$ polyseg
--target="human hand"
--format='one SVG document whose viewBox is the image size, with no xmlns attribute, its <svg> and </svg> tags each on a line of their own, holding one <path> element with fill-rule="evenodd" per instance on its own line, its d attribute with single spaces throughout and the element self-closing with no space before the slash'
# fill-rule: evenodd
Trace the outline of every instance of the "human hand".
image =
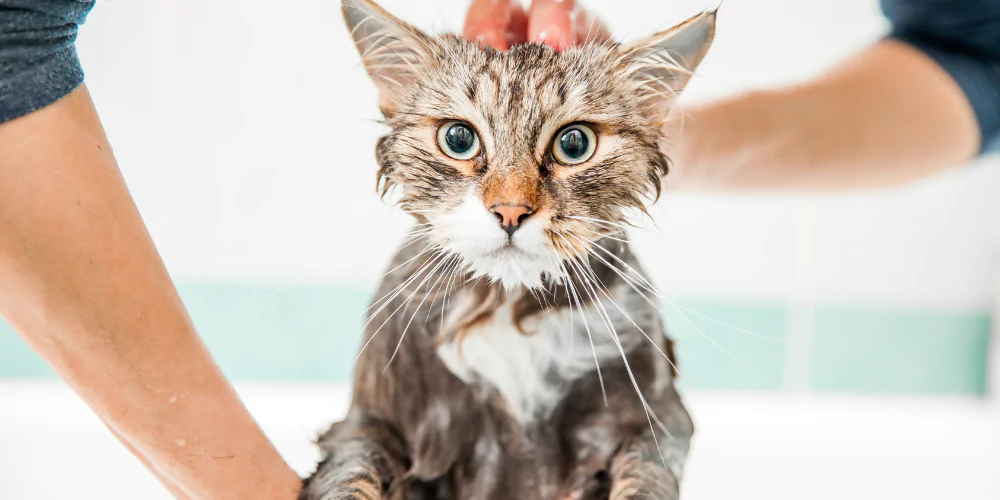
<svg viewBox="0 0 1000 500">
<path fill-rule="evenodd" d="M 609 40 L 610 36 L 602 22 L 590 14 L 575 0 L 533 0 L 528 11 L 515 0 L 473 0 L 467 15 L 463 35 L 467 39 L 477 41 L 500 50 L 506 50 L 517 44 L 532 42 L 544 43 L 560 51 L 574 45 L 579 45 L 591 41 L 599 43 Z"/>
</svg>

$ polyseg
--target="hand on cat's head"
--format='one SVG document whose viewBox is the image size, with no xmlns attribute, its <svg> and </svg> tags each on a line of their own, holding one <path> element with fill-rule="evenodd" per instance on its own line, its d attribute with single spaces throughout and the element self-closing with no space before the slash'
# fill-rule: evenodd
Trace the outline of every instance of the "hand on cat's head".
<svg viewBox="0 0 1000 500">
<path fill-rule="evenodd" d="M 463 35 L 467 39 L 481 42 L 500 50 L 506 50 L 515 45 L 527 42 L 541 42 L 561 51 L 573 45 L 582 44 L 589 40 L 601 42 L 609 38 L 609 34 L 601 21 L 591 15 L 575 0 L 532 0 L 530 8 L 526 11 L 520 3 L 510 0 L 473 0 L 467 15 Z"/>
</svg>

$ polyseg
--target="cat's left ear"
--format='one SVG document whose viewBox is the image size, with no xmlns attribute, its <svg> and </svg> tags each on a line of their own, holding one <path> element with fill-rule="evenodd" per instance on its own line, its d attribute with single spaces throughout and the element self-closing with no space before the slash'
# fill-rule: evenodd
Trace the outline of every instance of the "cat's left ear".
<svg viewBox="0 0 1000 500">
<path fill-rule="evenodd" d="M 708 51 L 714 38 L 717 10 L 703 12 L 670 29 L 634 43 L 626 51 L 629 73 L 636 83 L 643 103 L 653 116 L 665 118 L 672 101 L 684 88 Z"/>
<path fill-rule="evenodd" d="M 380 107 L 385 115 L 391 115 L 397 107 L 400 91 L 415 83 L 430 60 L 430 37 L 416 28 L 393 16 L 370 0 L 342 0 L 342 7 L 345 21 L 366 68 L 378 89 Z"/>
</svg>

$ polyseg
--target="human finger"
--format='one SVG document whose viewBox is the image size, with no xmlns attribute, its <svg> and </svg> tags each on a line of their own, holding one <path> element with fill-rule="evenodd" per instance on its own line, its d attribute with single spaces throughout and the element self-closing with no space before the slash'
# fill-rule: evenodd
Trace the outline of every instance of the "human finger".
<svg viewBox="0 0 1000 500">
<path fill-rule="evenodd" d="M 575 24 L 572 17 L 576 4 L 575 0 L 533 0 L 528 15 L 527 41 L 544 43 L 551 46 L 560 52 L 576 42 Z"/>
<path fill-rule="evenodd" d="M 511 0 L 473 0 L 466 17 L 465 25 L 463 31 L 463 37 L 472 41 L 477 41 L 500 50 L 507 50 L 511 45 L 508 39 L 508 27 L 511 23 L 512 9 Z M 523 7 L 518 9 L 523 11 Z"/>
</svg>

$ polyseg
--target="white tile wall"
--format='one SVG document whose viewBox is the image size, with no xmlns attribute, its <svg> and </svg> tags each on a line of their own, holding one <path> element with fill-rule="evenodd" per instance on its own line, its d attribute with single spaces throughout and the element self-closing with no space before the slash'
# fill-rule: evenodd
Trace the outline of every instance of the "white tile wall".
<svg viewBox="0 0 1000 500">
<path fill-rule="evenodd" d="M 342 25 L 337 0 L 214 0 L 150 0 L 146 2 L 101 1 L 81 33 L 80 48 L 90 86 L 128 180 L 170 268 L 178 278 L 347 280 L 366 284 L 376 277 L 408 221 L 375 197 L 373 146 L 379 131 L 373 91 Z M 986 310 L 996 292 L 990 281 L 1000 243 L 1000 160 L 986 161 L 899 191 L 821 198 L 719 195 L 670 197 L 655 210 L 662 231 L 637 231 L 637 246 L 653 276 L 674 294 L 741 297 L 766 300 L 792 300 L 806 308 L 817 301 Z M 802 80 L 878 37 L 884 28 L 875 0 L 747 0 L 726 2 L 720 18 L 718 41 L 688 94 L 691 99 L 705 99 L 752 88 Z M 710 1 L 591 0 L 588 4 L 621 35 L 636 36 L 662 29 L 706 7 Z M 458 29 L 465 2 L 384 0 L 386 8 L 424 28 Z"/>
</svg>

